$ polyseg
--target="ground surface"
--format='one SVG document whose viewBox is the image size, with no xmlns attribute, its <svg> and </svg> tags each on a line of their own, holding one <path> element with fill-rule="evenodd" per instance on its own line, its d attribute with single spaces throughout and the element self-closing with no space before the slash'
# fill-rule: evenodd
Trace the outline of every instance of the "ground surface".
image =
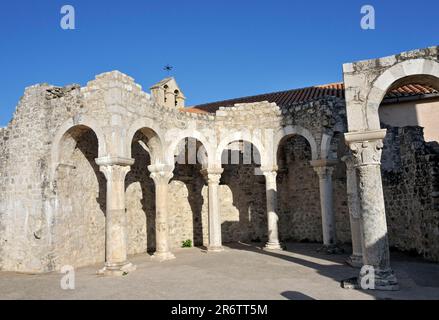
<svg viewBox="0 0 439 320">
<path fill-rule="evenodd" d="M 439 264 L 430 263 L 400 253 L 392 254 L 392 265 L 400 281 L 401 290 L 397 292 L 370 292 L 342 289 L 338 281 L 357 275 L 357 270 L 342 263 L 348 255 L 329 255 L 315 252 L 319 245 L 311 244 L 287 244 L 287 250 L 280 252 L 266 252 L 253 245 L 236 244 L 228 246 L 223 253 L 208 253 L 198 248 L 180 249 L 175 252 L 177 259 L 161 263 L 153 260 L 147 255 L 134 256 L 130 259 L 137 267 L 137 271 L 123 277 L 102 277 L 95 274 L 100 265 L 77 269 L 75 274 L 76 282 L 76 289 L 67 291 L 61 289 L 60 282 L 63 275 L 56 273 L 41 275 L 28 275 L 0 272 L 0 299 L 180 299 L 290 299 L 294 300 L 325 299 L 439 299 Z"/>
</svg>

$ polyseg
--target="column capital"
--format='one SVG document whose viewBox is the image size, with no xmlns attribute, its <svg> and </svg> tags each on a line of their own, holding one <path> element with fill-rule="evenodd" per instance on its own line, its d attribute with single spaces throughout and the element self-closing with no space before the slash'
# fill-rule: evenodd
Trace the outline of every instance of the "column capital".
<svg viewBox="0 0 439 320">
<path fill-rule="evenodd" d="M 261 166 L 260 169 L 264 175 L 266 174 L 277 173 L 278 170 L 278 166 Z"/>
<path fill-rule="evenodd" d="M 159 164 L 154 164 L 156 165 L 152 165 L 148 166 L 148 170 L 150 171 L 150 176 L 154 181 L 155 185 L 162 184 L 168 184 L 171 179 L 172 179 L 173 175 L 173 167 L 169 165 Z"/>
<path fill-rule="evenodd" d="M 383 139 L 385 138 L 387 130 L 385 129 L 379 129 L 381 130 L 376 130 L 357 132 L 351 132 L 345 133 L 345 139 L 346 143 L 349 147 L 352 152 L 355 167 L 365 166 L 370 165 L 381 165 L 381 157 L 383 145 Z"/>
<path fill-rule="evenodd" d="M 338 160 L 320 159 L 321 160 L 316 160 L 310 161 L 310 163 L 314 170 L 319 176 L 322 179 L 330 178 L 332 176 L 334 169 L 335 166 L 338 162 Z"/>
<path fill-rule="evenodd" d="M 352 152 L 352 158 L 354 167 L 358 167 L 374 165 L 376 166 L 381 164 L 381 158 L 383 146 L 383 140 L 374 140 L 370 141 L 366 141 L 352 142 L 349 146 Z"/>
<path fill-rule="evenodd" d="M 345 163 L 348 170 L 354 168 L 354 158 L 351 152 L 347 152 L 341 159 L 341 161 Z"/>
<path fill-rule="evenodd" d="M 131 167 L 129 166 L 115 165 L 116 164 L 112 165 L 100 165 L 100 170 L 104 175 L 108 181 L 116 182 L 117 181 L 124 181 L 127 174 L 131 169 Z"/>
<path fill-rule="evenodd" d="M 211 167 L 213 168 L 208 168 L 201 170 L 201 174 L 203 175 L 207 182 L 209 184 L 213 183 L 214 184 L 219 184 L 221 176 L 221 175 L 224 171 L 224 169 L 220 167 Z"/>
<path fill-rule="evenodd" d="M 317 173 L 320 179 L 326 179 L 331 178 L 334 170 L 334 167 L 332 166 L 324 166 L 322 167 L 318 166 L 320 167 L 315 167 L 313 168 L 316 173 Z"/>
<path fill-rule="evenodd" d="M 102 166 L 111 166 L 115 165 L 122 166 L 130 166 L 134 164 L 135 160 L 131 158 L 116 157 L 110 156 L 106 156 L 104 157 L 96 158 L 95 161 L 97 165 Z"/>
</svg>

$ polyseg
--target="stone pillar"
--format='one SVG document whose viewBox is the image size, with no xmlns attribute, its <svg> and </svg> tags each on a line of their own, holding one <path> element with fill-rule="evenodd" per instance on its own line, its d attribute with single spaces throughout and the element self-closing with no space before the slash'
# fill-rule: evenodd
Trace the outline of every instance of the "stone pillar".
<svg viewBox="0 0 439 320">
<path fill-rule="evenodd" d="M 332 254 L 342 251 L 337 247 L 335 214 L 333 207 L 333 194 L 332 177 L 334 166 L 337 162 L 333 160 L 316 160 L 310 162 L 319 177 L 320 197 L 322 219 L 323 241 L 323 246 L 322 250 Z"/>
<path fill-rule="evenodd" d="M 169 182 L 173 176 L 173 168 L 170 166 L 160 164 L 156 165 L 151 165 L 147 167 L 150 172 L 150 176 L 153 180 L 155 184 L 156 208 L 156 215 L 155 219 L 156 229 L 156 250 L 152 258 L 162 261 L 175 259 L 175 256 L 170 252 L 169 243 L 169 235 L 168 212 L 167 204 L 168 202 L 168 190 Z"/>
<path fill-rule="evenodd" d="M 277 175 L 277 167 L 270 168 L 261 168 L 266 180 L 266 198 L 267 208 L 268 230 L 268 241 L 263 249 L 270 250 L 282 250 L 279 239 L 278 224 L 279 219 L 277 213 L 277 183 L 276 179 Z"/>
<path fill-rule="evenodd" d="M 363 244 L 363 267 L 358 280 L 358 283 L 362 288 L 363 280 L 370 280 L 372 269 L 374 277 L 374 286 L 368 289 L 387 290 L 398 290 L 399 288 L 397 279 L 390 265 L 389 249 L 385 208 L 381 175 L 381 157 L 383 145 L 383 140 L 387 130 L 377 130 L 357 133 L 355 132 L 345 134 L 345 139 L 351 149 L 356 170 L 357 185 L 360 207 L 360 215 L 361 233 Z"/>
<path fill-rule="evenodd" d="M 134 163 L 133 159 L 120 158 L 116 157 L 105 157 L 96 159 L 96 163 L 100 166 L 100 170 L 105 175 L 107 183 L 106 190 L 106 238 L 105 242 L 106 252 L 106 258 L 105 267 L 97 273 L 109 275 L 122 275 L 135 270 L 135 266 L 127 261 L 127 222 L 125 200 L 125 179 L 126 175 L 130 170 L 130 166 Z"/>
<path fill-rule="evenodd" d="M 353 158 L 351 154 L 350 154 L 343 157 L 342 160 L 346 165 L 347 193 L 349 213 L 351 233 L 352 243 L 352 255 L 348 258 L 346 262 L 353 267 L 360 268 L 363 266 L 362 247 L 362 243 L 360 225 L 360 211 L 357 187 L 357 181 Z"/>
<path fill-rule="evenodd" d="M 220 252 L 224 250 L 222 245 L 221 222 L 219 204 L 219 199 L 218 194 L 219 184 L 223 168 L 210 168 L 202 171 L 202 172 L 206 179 L 208 184 L 208 224 L 209 240 L 208 251 L 213 252 Z"/>
</svg>

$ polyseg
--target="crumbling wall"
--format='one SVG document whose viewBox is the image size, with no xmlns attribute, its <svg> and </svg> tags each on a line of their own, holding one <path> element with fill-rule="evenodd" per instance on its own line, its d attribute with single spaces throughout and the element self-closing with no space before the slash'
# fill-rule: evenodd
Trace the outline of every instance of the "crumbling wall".
<svg viewBox="0 0 439 320">
<path fill-rule="evenodd" d="M 7 127 L 7 145 L 0 184 L 3 190 L 0 208 L 3 216 L 2 220 L 7 229 L 2 234 L 3 242 L 3 262 L 1 266 L 4 270 L 23 272 L 41 272 L 53 270 L 53 262 L 56 258 L 53 249 L 53 239 L 51 231 L 54 224 L 53 207 L 49 182 L 49 171 L 50 153 L 54 132 L 60 123 L 80 110 L 79 93 L 77 86 L 59 89 L 58 96 L 54 97 L 52 91 L 55 87 L 45 84 L 41 84 L 27 88 L 17 107 L 12 119 Z"/>
<path fill-rule="evenodd" d="M 47 114 L 48 108 L 45 96 L 48 85 L 38 85 L 27 88 L 24 95 L 20 101 L 13 118 L 8 126 L 9 138 L 7 143 L 9 151 L 5 164 L 4 174 L 0 183 L 5 189 L 2 199 L 2 209 L 6 226 L 4 237 L 5 241 L 4 250 L 3 268 L 8 270 L 29 272 L 47 270 L 50 241 L 49 232 L 49 222 L 44 212 L 45 194 L 43 190 L 47 183 L 47 157 L 48 151 L 47 144 L 50 138 L 47 131 L 48 119 Z"/>
<path fill-rule="evenodd" d="M 414 251 L 433 261 L 439 261 L 439 153 L 431 143 L 425 143 L 423 136 L 423 129 L 419 127 L 406 127 L 400 128 L 388 127 L 388 132 L 384 142 L 382 173 L 386 211 L 390 245 L 404 251 Z"/>
</svg>

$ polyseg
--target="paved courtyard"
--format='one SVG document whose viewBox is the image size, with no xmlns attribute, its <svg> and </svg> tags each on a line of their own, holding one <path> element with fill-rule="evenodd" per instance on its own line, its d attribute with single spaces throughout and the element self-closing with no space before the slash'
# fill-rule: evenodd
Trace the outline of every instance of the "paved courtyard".
<svg viewBox="0 0 439 320">
<path fill-rule="evenodd" d="M 147 255 L 139 255 L 131 257 L 131 261 L 137 265 L 137 271 L 126 276 L 113 278 L 97 276 L 96 271 L 100 266 L 85 267 L 76 270 L 76 289 L 66 291 L 61 289 L 60 282 L 63 275 L 56 273 L 41 275 L 28 275 L 0 272 L 0 299 L 169 299 L 282 299 L 299 300 L 322 299 L 439 299 L 439 264 L 429 263 L 417 258 L 400 253 L 392 253 L 392 265 L 400 281 L 401 290 L 397 292 L 366 292 L 342 289 L 339 280 L 357 275 L 357 271 L 343 263 L 347 255 L 334 256 L 316 252 L 317 244 L 289 244 L 284 252 L 268 252 L 260 250 L 256 244 L 234 244 L 226 247 L 226 252 L 212 254 L 197 248 L 180 249 L 175 252 L 177 259 L 162 263 L 153 260 Z"/>
</svg>

